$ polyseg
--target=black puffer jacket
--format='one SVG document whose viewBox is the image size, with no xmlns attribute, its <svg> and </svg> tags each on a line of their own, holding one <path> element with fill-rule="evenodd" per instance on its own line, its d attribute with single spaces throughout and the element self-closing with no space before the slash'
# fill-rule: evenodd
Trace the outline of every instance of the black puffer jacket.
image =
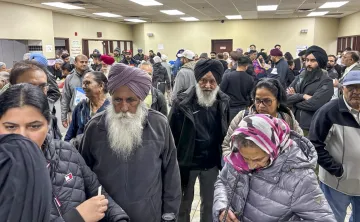
<svg viewBox="0 0 360 222">
<path fill-rule="evenodd" d="M 166 68 L 161 65 L 161 63 L 155 63 L 153 66 L 153 74 L 152 83 L 153 87 L 158 88 L 158 83 L 162 83 L 166 82 L 168 89 L 170 89 L 170 82 L 168 74 Z"/>
<path fill-rule="evenodd" d="M 86 164 L 83 158 L 71 144 L 60 140 L 52 140 L 49 136 L 43 145 L 45 158 L 48 162 L 53 191 L 53 197 L 50 221 L 57 222 L 83 222 L 83 219 L 75 208 L 88 199 L 97 195 L 100 184 L 96 176 Z M 107 210 L 103 221 L 120 222 L 124 222 L 129 221 L 127 214 L 121 209 L 107 193 L 103 190 L 102 194 L 107 198 L 109 202 Z"/>
</svg>

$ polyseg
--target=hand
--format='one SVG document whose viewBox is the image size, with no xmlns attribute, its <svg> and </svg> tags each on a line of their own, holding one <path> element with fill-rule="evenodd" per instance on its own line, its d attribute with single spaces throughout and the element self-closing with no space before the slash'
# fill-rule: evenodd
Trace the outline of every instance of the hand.
<svg viewBox="0 0 360 222">
<path fill-rule="evenodd" d="M 334 87 L 338 87 L 339 81 L 338 79 L 334 79 L 333 81 L 333 85 Z"/>
<path fill-rule="evenodd" d="M 296 93 L 293 87 L 289 87 L 287 90 L 287 94 L 291 95 Z"/>
<path fill-rule="evenodd" d="M 66 120 L 61 122 L 63 123 L 62 124 L 64 128 L 68 128 L 68 121 Z"/>
<path fill-rule="evenodd" d="M 228 210 L 228 214 L 226 220 L 226 222 L 240 222 L 236 217 L 234 213 L 230 210 Z M 219 221 L 222 222 L 223 222 L 223 221 L 225 214 L 225 210 L 223 210 L 219 217 Z"/>
<path fill-rule="evenodd" d="M 108 201 L 103 194 L 99 196 L 96 196 L 92 198 L 87 200 L 78 206 L 77 205 L 76 209 L 84 220 L 86 222 L 95 222 L 99 221 L 103 218 L 104 218 L 106 210 L 108 209 Z"/>
<path fill-rule="evenodd" d="M 308 100 L 312 98 L 312 96 L 305 94 L 304 93 L 303 98 L 306 100 Z"/>
<path fill-rule="evenodd" d="M 228 62 L 228 69 L 232 69 L 233 65 L 233 63 L 232 60 L 229 64 Z"/>
</svg>

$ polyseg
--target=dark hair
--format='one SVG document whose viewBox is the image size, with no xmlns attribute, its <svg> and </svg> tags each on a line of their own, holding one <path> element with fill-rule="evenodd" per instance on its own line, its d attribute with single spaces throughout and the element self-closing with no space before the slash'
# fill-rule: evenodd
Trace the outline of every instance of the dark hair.
<svg viewBox="0 0 360 222">
<path fill-rule="evenodd" d="M 104 73 L 99 71 L 94 71 L 86 73 L 86 75 L 90 74 L 93 75 L 94 79 L 98 84 L 103 86 L 103 90 L 104 94 L 108 93 L 108 80 Z"/>
<path fill-rule="evenodd" d="M 350 51 L 345 54 L 350 54 L 352 59 L 353 59 L 354 62 L 358 62 L 359 60 L 359 56 L 358 52 L 354 51 Z"/>
<path fill-rule="evenodd" d="M 43 71 L 46 76 L 47 76 L 47 70 L 46 68 L 35 61 L 31 61 L 27 60 L 28 61 L 22 61 L 15 63 L 10 73 L 10 76 L 9 81 L 11 85 L 15 85 L 17 82 L 18 78 L 24 74 L 25 73 L 31 71 Z"/>
<path fill-rule="evenodd" d="M 266 50 L 262 48 L 260 51 L 261 52 L 265 51 Z"/>
<path fill-rule="evenodd" d="M 248 54 L 250 55 L 258 52 L 255 50 L 250 50 Z"/>
<path fill-rule="evenodd" d="M 265 61 L 267 58 L 267 57 L 266 53 L 262 52 L 260 52 L 259 54 L 258 52 L 257 58 L 259 58 L 259 56 L 262 56 Z"/>
<path fill-rule="evenodd" d="M 284 55 L 285 59 L 288 60 L 293 60 L 293 57 L 291 53 L 290 52 L 286 52 Z"/>
<path fill-rule="evenodd" d="M 217 56 L 217 58 L 221 60 L 225 58 L 224 57 L 223 53 L 218 53 Z"/>
<path fill-rule="evenodd" d="M 232 51 L 231 53 L 230 51 L 230 56 L 232 60 L 236 61 L 242 56 L 240 52 L 236 51 Z"/>
<path fill-rule="evenodd" d="M 249 52 L 245 52 L 244 55 L 247 56 L 249 55 Z"/>
<path fill-rule="evenodd" d="M 304 55 L 305 55 L 307 50 L 303 50 L 299 52 L 298 55 L 300 57 Z"/>
<path fill-rule="evenodd" d="M 335 57 L 337 56 L 332 55 L 328 55 L 328 57 L 333 57 L 336 63 L 337 58 Z"/>
<path fill-rule="evenodd" d="M 211 54 L 215 54 L 216 56 L 217 53 L 213 51 L 209 53 Z"/>
<path fill-rule="evenodd" d="M 149 50 L 149 54 L 150 52 L 153 53 L 155 52 L 153 50 Z"/>
<path fill-rule="evenodd" d="M 279 44 L 277 44 L 273 47 L 276 48 L 277 46 L 281 47 L 281 45 Z"/>
<path fill-rule="evenodd" d="M 101 55 L 99 54 L 91 54 L 90 57 L 94 59 L 94 58 L 99 59 L 100 59 Z"/>
<path fill-rule="evenodd" d="M 252 44 L 251 43 L 250 47 L 254 46 L 256 49 L 256 45 Z"/>
<path fill-rule="evenodd" d="M 287 60 L 288 66 L 292 66 L 294 63 L 294 61 L 292 60 Z"/>
<path fill-rule="evenodd" d="M 157 57 L 158 55 L 161 59 L 161 55 L 162 56 L 160 52 L 157 52 Z"/>
<path fill-rule="evenodd" d="M 72 64 L 68 63 L 64 63 L 61 67 L 61 68 L 64 72 L 65 70 L 69 72 L 70 72 L 76 67 Z"/>
<path fill-rule="evenodd" d="M 271 92 L 277 100 L 278 104 L 279 104 L 278 111 L 280 111 L 288 114 L 291 116 L 290 110 L 287 107 L 287 95 L 285 90 L 279 81 L 279 80 L 272 78 L 264 78 L 257 82 L 257 83 L 253 90 L 251 94 L 253 100 L 255 100 L 256 94 L 257 89 L 261 88 L 265 88 Z"/>
<path fill-rule="evenodd" d="M 248 63 L 252 63 L 251 62 L 249 58 L 245 56 L 241 56 L 237 61 L 238 66 L 246 66 L 250 64 Z"/>
<path fill-rule="evenodd" d="M 13 85 L 3 93 L 0 97 L 0 118 L 10 109 L 15 108 L 19 108 L 28 105 L 37 108 L 48 122 L 50 122 L 50 111 L 48 101 L 46 96 L 42 90 L 39 87 L 26 83 L 19 84 Z"/>
<path fill-rule="evenodd" d="M 63 60 L 69 57 L 70 55 L 66 53 L 64 54 L 62 54 L 61 57 Z"/>
<path fill-rule="evenodd" d="M 346 49 L 345 47 L 345 51 L 352 51 L 352 48 L 351 47 L 347 47 Z"/>
</svg>

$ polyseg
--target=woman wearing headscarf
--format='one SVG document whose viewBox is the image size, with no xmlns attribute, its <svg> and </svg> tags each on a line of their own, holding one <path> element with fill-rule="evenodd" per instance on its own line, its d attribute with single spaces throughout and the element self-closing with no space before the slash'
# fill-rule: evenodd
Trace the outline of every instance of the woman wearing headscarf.
<svg viewBox="0 0 360 222">
<path fill-rule="evenodd" d="M 152 84 L 154 88 L 159 89 L 165 96 L 165 88 L 167 88 L 167 92 L 170 93 L 170 81 L 166 68 L 162 66 L 161 61 L 162 63 L 162 61 L 161 57 L 157 56 L 154 57 L 153 71 Z"/>
<path fill-rule="evenodd" d="M 264 78 L 259 81 L 254 88 L 251 94 L 252 99 L 255 103 L 247 109 L 239 112 L 234 118 L 231 122 L 226 136 L 224 139 L 222 146 L 224 156 L 230 154 L 231 151 L 230 146 L 230 138 L 233 133 L 238 126 L 242 119 L 248 115 L 257 114 L 268 114 L 274 117 L 279 118 L 285 120 L 290 127 L 290 129 L 296 131 L 298 134 L 303 135 L 303 132 L 295 118 L 292 112 L 286 105 L 286 101 L 287 97 L 284 89 L 278 80 L 268 78 Z"/>
<path fill-rule="evenodd" d="M 101 186 L 95 174 L 86 164 L 83 158 L 73 146 L 65 141 L 58 140 L 54 140 L 47 134 L 50 117 L 49 106 L 45 95 L 40 88 L 29 84 L 18 84 L 12 86 L 0 96 L 0 134 L 19 134 L 28 138 L 34 142 L 43 153 L 46 160 L 44 164 L 48 168 L 48 172 L 52 185 L 53 190 L 52 195 L 50 221 L 63 222 L 98 221 L 105 217 L 107 221 L 125 222 L 129 220 L 126 214 L 111 198 L 103 189 L 102 195 L 98 195 L 98 188 Z"/>
<path fill-rule="evenodd" d="M 213 222 L 264 221 L 268 222 L 287 221 L 298 221 L 302 220 L 332 222 L 336 221 L 329 205 L 319 187 L 314 171 L 317 161 L 316 150 L 309 140 L 291 131 L 285 121 L 268 115 L 260 114 L 245 117 L 232 135 L 230 144 L 232 153 L 224 158 L 226 163 L 215 185 L 213 212 Z"/>
<path fill-rule="evenodd" d="M 51 202 L 51 184 L 45 158 L 39 148 L 31 141 L 23 136 L 13 134 L 9 135 L 1 135 L 0 139 L 0 215 L 1 221 L 18 222 L 48 222 L 50 218 Z"/>
</svg>

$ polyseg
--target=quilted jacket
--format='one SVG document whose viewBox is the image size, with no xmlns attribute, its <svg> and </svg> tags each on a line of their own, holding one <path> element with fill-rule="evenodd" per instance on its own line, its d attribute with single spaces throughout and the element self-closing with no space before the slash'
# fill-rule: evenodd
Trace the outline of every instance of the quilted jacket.
<svg viewBox="0 0 360 222">
<path fill-rule="evenodd" d="M 74 147 L 69 143 L 59 140 L 53 140 L 48 136 L 43 146 L 45 157 L 48 162 L 53 191 L 52 206 L 50 221 L 57 222 L 80 222 L 84 221 L 83 219 L 75 208 L 88 199 L 97 195 L 98 189 L 100 185 L 96 175 L 89 168 L 82 157 Z M 102 194 L 105 195 L 109 202 L 107 210 L 103 221 L 120 222 L 124 222 L 129 221 L 127 214 L 121 209 L 107 193 L 103 190 Z"/>
<path fill-rule="evenodd" d="M 300 221 L 300 219 L 307 221 L 313 221 L 334 222 L 336 221 L 329 205 L 318 185 L 317 178 L 314 172 L 317 160 L 317 155 L 314 147 L 309 140 L 292 131 L 291 137 L 295 142 L 292 146 L 282 153 L 279 156 L 268 168 L 249 174 L 239 174 L 231 165 L 226 164 L 222 170 L 215 185 L 213 212 L 213 221 L 218 222 L 220 213 L 230 204 L 230 210 L 232 210 L 241 222 L 257 222 Z"/>
</svg>

